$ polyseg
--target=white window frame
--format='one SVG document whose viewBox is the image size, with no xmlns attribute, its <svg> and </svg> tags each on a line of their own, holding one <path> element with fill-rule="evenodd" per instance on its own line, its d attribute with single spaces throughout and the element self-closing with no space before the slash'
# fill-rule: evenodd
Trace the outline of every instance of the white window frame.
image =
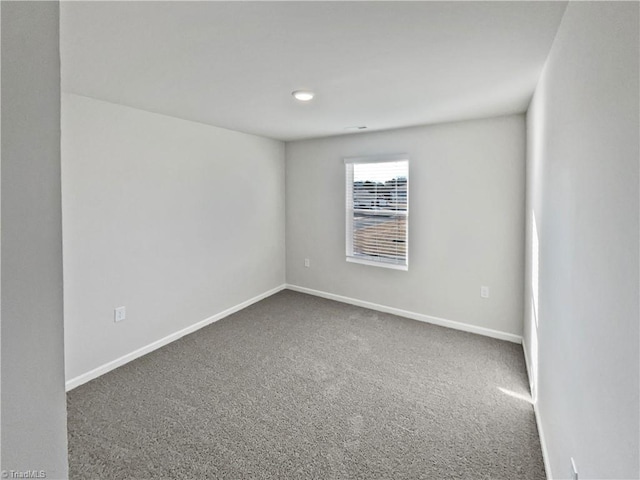
<svg viewBox="0 0 640 480">
<path fill-rule="evenodd" d="M 355 263 L 373 266 L 407 271 L 409 263 L 409 160 L 409 154 L 400 154 L 382 155 L 359 157 L 348 157 L 344 158 L 345 170 L 345 190 L 346 220 L 345 224 L 346 228 L 346 262 Z M 353 188 L 353 164 L 359 164 L 387 163 L 399 161 L 407 161 L 407 209 L 402 211 L 393 210 L 385 211 L 383 210 L 379 212 L 386 215 L 401 216 L 406 217 L 406 234 L 405 243 L 406 247 L 404 263 L 399 263 L 395 261 L 356 255 L 353 251 L 353 238 L 354 228 L 353 224 L 354 214 L 357 210 L 354 205 Z"/>
</svg>

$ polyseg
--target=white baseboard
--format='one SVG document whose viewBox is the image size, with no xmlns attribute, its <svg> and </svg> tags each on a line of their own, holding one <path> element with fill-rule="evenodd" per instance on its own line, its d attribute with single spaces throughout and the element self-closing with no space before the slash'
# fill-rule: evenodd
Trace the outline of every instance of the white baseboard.
<svg viewBox="0 0 640 480">
<path fill-rule="evenodd" d="M 539 410 L 538 404 L 536 401 L 533 405 L 541 447 L 546 477 L 548 480 L 552 479 L 551 467 L 549 461 L 549 456 L 548 452 L 540 415 Z"/>
<path fill-rule="evenodd" d="M 404 310 L 357 299 L 312 289 L 295 285 L 287 284 L 286 288 L 295 291 L 333 300 L 378 311 L 408 318 L 415 320 L 445 327 L 468 332 L 521 344 L 523 340 L 521 336 L 482 327 L 472 325 Z"/>
<path fill-rule="evenodd" d="M 286 285 L 284 284 L 252 298 L 205 319 L 192 325 L 138 349 L 85 373 L 66 381 L 65 386 L 67 392 L 81 385 L 129 362 L 155 350 L 168 344 L 182 337 L 241 310 L 278 292 L 285 289 Z"/>
<path fill-rule="evenodd" d="M 537 428 L 540 441 L 543 459 L 546 476 L 546 478 L 550 480 L 552 478 L 548 452 L 538 405 L 537 398 L 533 403 L 534 414 L 536 421 Z M 522 343 L 524 355 L 527 374 L 530 386 L 530 391 L 533 391 L 533 383 L 532 370 L 527 352 L 528 350 L 524 337 Z"/>
</svg>

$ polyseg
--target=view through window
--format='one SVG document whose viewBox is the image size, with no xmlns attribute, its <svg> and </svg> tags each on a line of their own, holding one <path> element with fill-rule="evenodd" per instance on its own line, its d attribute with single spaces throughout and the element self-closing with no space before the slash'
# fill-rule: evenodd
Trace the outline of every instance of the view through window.
<svg viewBox="0 0 640 480">
<path fill-rule="evenodd" d="M 401 156 L 345 159 L 346 169 L 347 244 L 346 253 L 348 261 L 407 270 L 408 264 L 408 159 L 406 155 Z"/>
</svg>

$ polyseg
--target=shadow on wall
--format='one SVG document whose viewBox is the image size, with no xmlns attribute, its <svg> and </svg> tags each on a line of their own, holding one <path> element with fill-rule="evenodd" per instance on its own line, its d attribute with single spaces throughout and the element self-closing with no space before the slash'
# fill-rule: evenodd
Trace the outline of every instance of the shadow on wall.
<svg viewBox="0 0 640 480">
<path fill-rule="evenodd" d="M 538 298 L 539 292 L 539 240 L 535 214 L 532 209 L 531 215 L 532 221 L 531 273 L 531 310 L 530 335 L 531 371 L 531 388 L 532 402 L 535 403 L 537 399 L 538 373 L 538 339 L 537 334 L 539 323 L 539 316 L 538 318 L 539 306 Z"/>
</svg>

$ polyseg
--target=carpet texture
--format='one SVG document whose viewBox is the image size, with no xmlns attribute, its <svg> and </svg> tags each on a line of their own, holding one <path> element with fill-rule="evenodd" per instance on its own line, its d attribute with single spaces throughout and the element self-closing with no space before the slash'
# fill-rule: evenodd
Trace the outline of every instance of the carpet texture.
<svg viewBox="0 0 640 480">
<path fill-rule="evenodd" d="M 285 290 L 71 391 L 68 395 L 69 462 L 71 479 L 470 479 L 545 479 L 544 468 L 520 345 L 439 327 L 299 293 Z"/>
</svg>

